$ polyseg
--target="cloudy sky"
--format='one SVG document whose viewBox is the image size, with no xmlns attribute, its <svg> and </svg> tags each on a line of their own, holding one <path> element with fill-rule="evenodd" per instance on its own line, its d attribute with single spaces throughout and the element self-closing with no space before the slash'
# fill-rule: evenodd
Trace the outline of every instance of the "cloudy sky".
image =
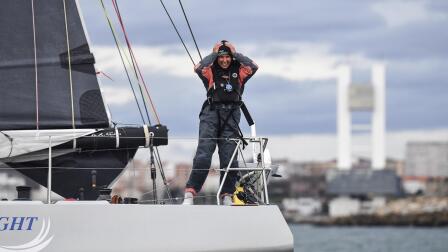
<svg viewBox="0 0 448 252">
<path fill-rule="evenodd" d="M 388 132 L 395 133 L 416 131 L 421 132 L 448 129 L 448 48 L 448 1 L 400 1 L 396 0 L 378 1 L 359 1 L 355 0 L 333 1 L 296 1 L 239 0 L 217 1 L 182 0 L 203 56 L 208 54 L 216 41 L 226 39 L 234 43 L 238 51 L 242 52 L 259 64 L 260 68 L 256 75 L 248 82 L 245 91 L 245 100 L 257 123 L 258 133 L 270 136 L 303 135 L 334 135 L 336 131 L 336 69 L 340 64 L 350 64 L 353 68 L 353 81 L 359 83 L 370 82 L 370 65 L 377 62 L 386 63 L 386 123 Z M 184 50 L 158 0 L 120 0 L 119 6 L 137 57 L 163 123 L 169 126 L 171 136 L 197 136 L 198 113 L 205 96 L 203 85 L 193 71 L 193 65 Z M 101 76 L 102 86 L 114 120 L 123 123 L 140 123 L 138 111 L 120 62 L 117 50 L 98 1 L 79 0 L 99 69 L 113 78 L 113 81 Z M 199 60 L 177 0 L 166 0 L 165 3 L 196 61 Z M 356 115 L 356 120 L 367 120 L 368 115 Z M 111 7 L 110 2 L 105 0 L 107 6 Z M 112 7 L 108 12 L 113 16 Z"/>
</svg>

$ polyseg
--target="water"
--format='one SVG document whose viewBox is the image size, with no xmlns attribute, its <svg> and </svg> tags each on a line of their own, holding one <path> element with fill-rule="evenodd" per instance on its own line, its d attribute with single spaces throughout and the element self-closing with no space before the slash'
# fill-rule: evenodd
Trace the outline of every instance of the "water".
<svg viewBox="0 0 448 252">
<path fill-rule="evenodd" d="M 307 225 L 290 225 L 294 238 L 294 252 L 380 252 L 448 252 L 448 228 L 426 228 L 404 227 L 318 227 Z"/>
</svg>

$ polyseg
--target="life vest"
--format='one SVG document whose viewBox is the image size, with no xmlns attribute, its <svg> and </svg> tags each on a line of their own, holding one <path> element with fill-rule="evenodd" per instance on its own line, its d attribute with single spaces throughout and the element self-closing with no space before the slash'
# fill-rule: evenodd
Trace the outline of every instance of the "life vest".
<svg viewBox="0 0 448 252">
<path fill-rule="evenodd" d="M 239 77 L 239 72 L 241 64 L 239 62 L 233 61 L 228 69 L 223 69 L 218 66 L 217 63 L 213 64 L 211 68 L 212 70 L 214 83 L 213 84 L 208 91 L 208 96 L 212 102 L 226 103 L 237 102 L 241 101 L 241 97 L 244 89 Z"/>
</svg>

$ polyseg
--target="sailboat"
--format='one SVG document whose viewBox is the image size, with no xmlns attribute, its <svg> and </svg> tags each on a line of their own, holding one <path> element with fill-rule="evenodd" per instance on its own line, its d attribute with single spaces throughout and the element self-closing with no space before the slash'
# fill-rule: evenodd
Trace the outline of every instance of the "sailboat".
<svg viewBox="0 0 448 252">
<path fill-rule="evenodd" d="M 233 206 L 203 205 L 191 206 L 160 204 L 112 204 L 105 200 L 97 200 L 100 196 L 100 187 L 108 188 L 114 180 L 118 177 L 139 148 L 149 148 L 157 160 L 158 152 L 153 149 L 168 144 L 168 128 L 161 124 L 146 124 L 130 127 L 119 127 L 114 125 L 102 95 L 95 67 L 95 58 L 91 52 L 78 2 L 74 0 L 2 0 L 0 11 L 0 131 L 0 162 L 48 188 L 48 202 L 28 200 L 0 202 L 0 252 L 13 251 L 292 251 L 292 235 L 277 206 L 265 204 L 254 206 Z M 52 202 L 50 192 L 56 193 L 64 198 L 77 200 Z M 265 179 L 264 198 L 266 204 L 267 192 Z M 253 143 L 261 138 L 252 138 Z M 264 167 L 257 170 L 265 172 Z"/>
</svg>

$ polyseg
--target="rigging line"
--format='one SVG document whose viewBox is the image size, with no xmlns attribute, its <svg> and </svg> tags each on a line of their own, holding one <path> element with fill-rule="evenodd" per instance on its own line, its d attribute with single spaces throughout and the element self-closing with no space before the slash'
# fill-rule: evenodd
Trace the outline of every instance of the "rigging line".
<svg viewBox="0 0 448 252">
<path fill-rule="evenodd" d="M 126 53 L 125 49 L 122 48 L 123 46 L 121 42 L 118 38 L 117 33 L 115 30 L 113 23 L 110 18 L 107 10 L 104 4 L 102 3 L 103 7 L 103 10 L 107 19 L 108 23 L 112 33 L 117 39 L 116 43 L 118 48 L 124 57 L 123 57 L 125 62 L 126 62 L 129 67 L 131 66 L 128 54 Z M 102 1 L 104 0 L 98 0 L 102 2 Z"/>
<path fill-rule="evenodd" d="M 145 98 L 143 92 L 140 82 L 139 75 L 138 77 L 137 71 L 135 65 L 133 54 L 132 53 L 131 54 L 132 50 L 130 50 L 128 40 L 126 34 L 124 33 L 125 40 L 127 45 L 129 55 L 131 59 L 130 61 L 131 63 L 129 63 L 129 60 L 126 53 L 124 53 L 125 55 L 129 66 L 132 67 L 135 77 L 137 81 L 140 93 L 142 97 L 142 100 L 149 126 L 150 124 L 151 126 L 151 121 L 150 119 L 148 110 L 145 102 Z M 114 1 L 112 1 L 113 6 L 116 13 L 117 13 L 117 9 L 115 5 Z M 117 14 L 118 19 L 121 26 L 121 20 L 120 22 L 121 17 L 122 16 Z"/>
<path fill-rule="evenodd" d="M 133 93 L 134 98 L 136 102 L 143 123 L 146 123 L 143 116 L 143 113 L 140 107 L 140 104 L 137 98 L 129 73 L 127 68 L 126 63 L 130 66 L 131 65 L 129 62 L 128 56 L 125 51 L 121 48 L 119 40 L 111 20 L 103 2 L 103 0 L 100 0 L 101 4 L 102 4 L 103 10 L 107 20 L 109 27 L 114 38 L 114 41 L 119 53 L 128 81 Z M 140 92 L 142 92 L 140 85 L 139 88 Z M 146 108 L 145 106 L 145 110 L 147 110 Z"/>
<path fill-rule="evenodd" d="M 125 28 L 124 22 L 122 18 L 121 13 L 118 6 L 118 2 L 116 0 L 112 0 L 112 3 L 114 7 L 117 17 L 121 26 L 122 31 L 126 41 L 131 59 L 133 63 L 134 71 L 139 73 L 140 79 L 136 75 L 137 79 L 137 80 L 141 80 L 144 88 L 146 92 L 145 94 L 146 94 L 151 106 L 154 114 L 158 123 L 159 124 L 160 124 L 160 120 L 156 109 L 152 99 L 149 93 L 148 88 L 145 81 L 136 58 L 133 52 L 132 47 Z M 163 167 L 161 161 L 160 155 L 158 151 L 158 148 L 156 148 L 155 158 L 161 171 L 162 174 L 163 172 Z M 167 186 L 167 193 L 170 198 L 171 194 L 169 189 Z M 149 122 L 149 115 L 147 111 L 148 120 Z M 142 97 L 144 100 L 143 94 L 142 92 Z M 140 81 L 139 84 L 141 84 Z M 146 105 L 145 108 L 146 110 Z"/>
<path fill-rule="evenodd" d="M 134 164 L 135 160 L 136 159 L 132 159 L 132 166 L 130 167 L 132 171 L 132 179 L 130 179 L 130 184 L 131 182 L 130 186 L 133 194 L 135 195 L 136 189 L 136 183 L 134 183 L 136 179 L 136 171 L 135 162 Z"/>
<path fill-rule="evenodd" d="M 190 142 L 201 140 L 201 139 L 206 140 L 216 140 L 235 141 L 239 141 L 240 139 L 241 138 L 219 137 L 169 137 L 170 140 L 177 140 L 192 141 Z M 117 137 L 115 136 L 101 136 L 85 135 L 81 135 L 83 136 L 79 136 L 79 138 L 99 138 L 104 139 L 111 138 L 115 139 Z M 136 137 L 126 136 L 120 136 L 120 139 L 145 139 L 145 137 L 135 136 Z M 46 135 L 48 138 L 48 136 L 57 137 L 70 137 L 73 135 L 66 133 L 68 134 L 54 135 Z M 14 136 L 22 139 L 26 139 L 35 138 L 35 136 L 34 135 L 28 136 L 20 136 L 14 135 Z M 33 142 L 48 143 L 48 139 L 40 139 Z M 159 137 L 155 136 L 151 138 L 158 139 L 168 139 L 168 137 Z M 247 137 L 243 138 L 250 141 L 253 138 Z M 140 126 L 139 124 L 129 124 L 131 125 L 135 125 Z M 119 128 L 122 129 L 124 128 Z M 9 132 L 11 131 L 6 131 Z"/>
<path fill-rule="evenodd" d="M 121 61 L 127 77 L 130 86 L 135 100 L 141 117 L 143 123 L 145 124 L 146 122 L 144 118 L 143 113 L 142 111 L 136 95 L 134 87 L 133 87 L 131 79 L 127 68 L 124 60 L 123 55 L 120 49 L 119 43 L 114 29 L 106 8 L 104 4 L 103 0 L 99 0 L 101 4 L 106 18 L 110 29 L 114 39 L 115 44 L 118 50 Z"/>
<path fill-rule="evenodd" d="M 139 65 L 132 49 L 132 47 L 125 28 L 124 22 L 123 20 L 116 0 L 112 0 L 120 25 L 127 44 L 130 55 L 134 65 L 134 71 L 138 72 L 144 88 L 146 92 L 147 97 L 149 101 L 154 114 L 158 123 L 159 124 L 160 124 L 160 120 L 156 109 L 153 101 L 151 97 L 147 86 L 140 69 Z"/>
<path fill-rule="evenodd" d="M 73 87 L 72 72 L 71 59 L 70 44 L 69 39 L 68 22 L 67 17 L 66 0 L 63 0 L 64 15 L 65 25 L 65 31 L 67 48 L 68 64 L 69 75 L 70 89 L 71 106 L 72 120 L 72 128 L 75 129 L 75 123 L 74 106 L 73 91 Z"/>
<path fill-rule="evenodd" d="M 36 106 L 36 130 L 39 130 L 39 100 L 38 85 L 38 81 L 37 62 L 37 49 L 36 34 L 35 19 L 35 15 L 34 0 L 31 0 L 32 17 L 33 35 L 34 54 L 35 78 L 35 86 Z"/>
<path fill-rule="evenodd" d="M 191 55 L 182 38 L 179 32 L 170 15 L 163 2 L 163 0 L 160 0 L 160 2 L 162 5 L 165 11 L 165 12 L 170 20 L 172 25 L 176 32 L 185 49 L 193 64 L 194 65 L 196 65 Z"/>
<path fill-rule="evenodd" d="M 102 75 L 109 79 L 109 80 L 114 81 L 110 76 L 103 71 L 97 71 L 96 74 L 98 75 Z"/>
<path fill-rule="evenodd" d="M 201 61 L 202 61 L 202 56 L 199 49 L 194 35 L 188 19 L 186 15 L 186 13 L 182 4 L 181 0 L 179 0 L 179 3 L 180 5 L 184 16 L 192 37 L 198 53 Z"/>
<path fill-rule="evenodd" d="M 160 159 L 160 156 L 157 145 L 155 148 L 156 150 L 155 155 L 156 153 L 155 157 L 160 169 L 160 172 L 164 183 L 165 185 L 166 179 L 164 172 L 164 169 L 162 165 L 162 163 Z M 169 183 L 166 183 L 166 192 L 168 197 L 170 198 L 172 197 L 171 192 L 169 187 Z"/>
</svg>

